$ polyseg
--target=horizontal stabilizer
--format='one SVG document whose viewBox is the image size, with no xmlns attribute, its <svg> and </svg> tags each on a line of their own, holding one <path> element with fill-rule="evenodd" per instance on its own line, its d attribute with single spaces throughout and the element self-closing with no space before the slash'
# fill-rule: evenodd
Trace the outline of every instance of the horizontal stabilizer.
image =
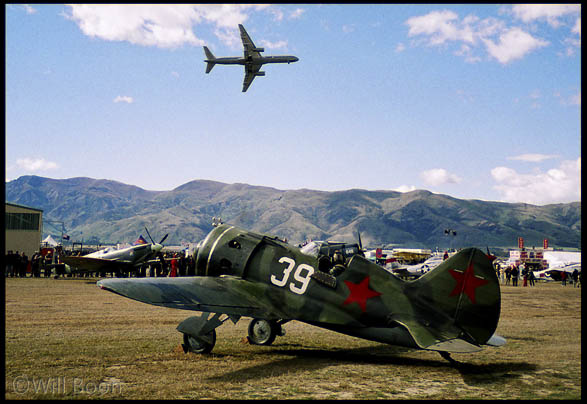
<svg viewBox="0 0 587 404">
<path fill-rule="evenodd" d="M 466 353 L 477 352 L 483 349 L 479 346 L 473 344 L 462 339 L 455 339 L 444 341 L 434 345 L 429 346 L 425 349 L 431 350 L 448 352 L 455 353 Z"/>
<path fill-rule="evenodd" d="M 408 316 L 392 316 L 391 320 L 404 327 L 409 333 L 419 347 L 423 349 L 443 351 L 459 353 L 480 351 L 481 347 L 466 341 L 461 338 L 462 332 L 459 328 L 448 324 L 441 329 L 427 324 L 423 324 L 416 319 Z"/>
</svg>

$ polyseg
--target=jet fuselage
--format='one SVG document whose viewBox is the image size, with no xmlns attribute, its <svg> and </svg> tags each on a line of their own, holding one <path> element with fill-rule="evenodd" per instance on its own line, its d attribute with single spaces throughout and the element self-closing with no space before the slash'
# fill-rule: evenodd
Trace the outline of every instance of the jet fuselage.
<svg viewBox="0 0 587 404">
<path fill-rule="evenodd" d="M 208 63 L 223 64 L 229 64 L 246 65 L 250 64 L 255 65 L 261 65 L 269 63 L 290 63 L 295 62 L 299 60 L 296 56 L 267 56 L 254 58 L 230 57 L 223 57 L 212 59 L 213 60 L 207 59 L 204 61 Z"/>
</svg>

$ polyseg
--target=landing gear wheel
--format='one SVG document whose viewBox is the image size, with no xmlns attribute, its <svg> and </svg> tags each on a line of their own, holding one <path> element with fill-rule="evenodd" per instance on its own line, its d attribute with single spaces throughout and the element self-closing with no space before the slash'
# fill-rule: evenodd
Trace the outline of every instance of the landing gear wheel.
<svg viewBox="0 0 587 404">
<path fill-rule="evenodd" d="M 184 343 L 182 346 L 185 352 L 191 352 L 201 354 L 210 353 L 215 345 L 216 339 L 216 332 L 214 328 L 208 335 L 210 338 L 210 342 L 205 341 L 197 339 L 191 335 L 184 333 Z"/>
<path fill-rule="evenodd" d="M 253 319 L 250 323 L 248 329 L 248 338 L 252 344 L 261 345 L 271 345 L 274 341 L 276 337 L 281 331 L 281 326 L 274 322 L 260 319 Z"/>
</svg>

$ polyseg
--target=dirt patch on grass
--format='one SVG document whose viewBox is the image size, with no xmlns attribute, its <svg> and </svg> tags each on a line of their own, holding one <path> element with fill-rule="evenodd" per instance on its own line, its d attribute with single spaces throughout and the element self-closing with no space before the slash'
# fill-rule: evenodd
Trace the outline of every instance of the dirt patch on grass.
<svg viewBox="0 0 587 404">
<path fill-rule="evenodd" d="M 488 348 L 478 353 L 452 355 L 460 363 L 453 366 L 434 352 L 409 350 L 354 338 L 294 321 L 285 325 L 286 336 L 277 338 L 272 346 L 266 347 L 244 344 L 249 319 L 241 319 L 235 326 L 229 321 L 217 329 L 217 344 L 210 355 L 184 354 L 180 346 L 182 338 L 175 328 L 183 319 L 199 313 L 157 307 L 133 301 L 99 289 L 94 280 L 70 278 L 62 279 L 11 279 L 6 279 L 5 319 L 5 390 L 7 399 L 116 398 L 145 399 L 581 399 L 581 289 L 555 283 L 539 284 L 535 287 L 502 287 L 502 313 L 497 333 L 509 340 L 504 347 Z"/>
</svg>

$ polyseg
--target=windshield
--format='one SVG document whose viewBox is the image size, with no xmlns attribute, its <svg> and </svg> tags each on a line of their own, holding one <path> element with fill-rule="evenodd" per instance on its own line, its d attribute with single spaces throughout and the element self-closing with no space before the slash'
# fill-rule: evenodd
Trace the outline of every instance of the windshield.
<svg viewBox="0 0 587 404">
<path fill-rule="evenodd" d="M 317 258 L 319 253 L 320 245 L 313 241 L 305 245 L 301 248 L 301 252 L 303 253 Z"/>
</svg>

